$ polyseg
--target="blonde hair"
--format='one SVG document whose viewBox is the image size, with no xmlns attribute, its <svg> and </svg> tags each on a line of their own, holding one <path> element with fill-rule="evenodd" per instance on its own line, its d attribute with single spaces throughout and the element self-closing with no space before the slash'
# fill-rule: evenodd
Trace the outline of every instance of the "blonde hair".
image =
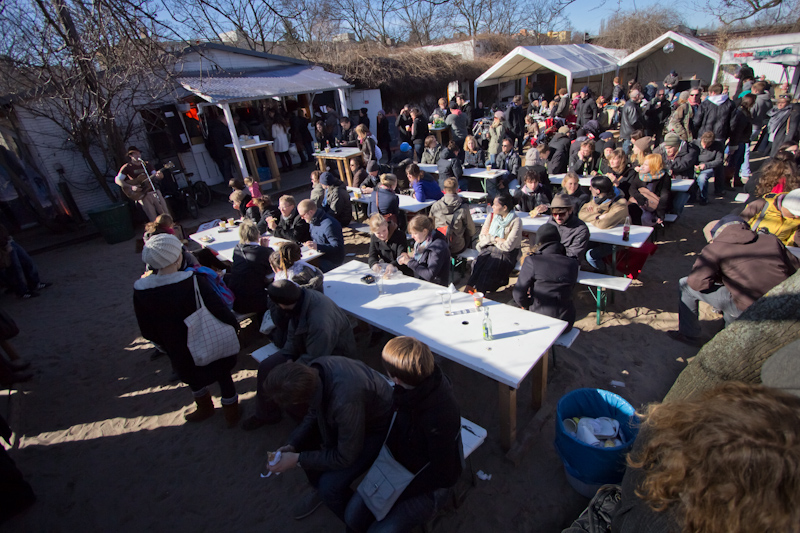
<svg viewBox="0 0 800 533">
<path fill-rule="evenodd" d="M 243 201 L 246 196 L 246 194 L 241 190 L 237 189 L 232 192 L 229 197 L 229 200 L 235 204 L 239 204 Z"/>
<path fill-rule="evenodd" d="M 380 176 L 380 183 L 387 187 L 393 188 L 397 186 L 398 180 L 396 175 L 389 173 L 385 173 Z"/>
<path fill-rule="evenodd" d="M 391 377 L 395 377 L 407 385 L 414 387 L 420 384 L 434 372 L 434 358 L 428 346 L 415 338 L 406 336 L 392 338 L 384 347 L 382 354 L 383 363 L 387 373 Z"/>
<path fill-rule="evenodd" d="M 243 179 L 243 181 L 247 186 L 251 186 L 254 182 L 253 178 L 249 176 L 245 176 Z"/>
<path fill-rule="evenodd" d="M 476 139 L 473 135 L 468 135 L 465 139 L 463 146 L 463 150 L 466 152 L 475 153 L 480 150 L 480 148 L 479 144 Z M 474 141 L 475 147 L 475 152 L 472 152 L 469 148 L 469 143 L 470 141 Z"/>
<path fill-rule="evenodd" d="M 380 213 L 376 213 L 369 217 L 368 222 L 370 229 L 373 233 L 378 231 L 382 225 L 388 225 L 387 220 Z"/>
<path fill-rule="evenodd" d="M 239 227 L 240 243 L 245 244 L 251 242 L 258 242 L 260 237 L 260 233 L 255 223 L 252 220 L 246 219 L 242 221 Z"/>
<path fill-rule="evenodd" d="M 657 154 L 649 154 L 644 158 L 643 163 L 648 165 L 649 171 L 652 175 L 664 169 L 663 160 L 661 156 Z"/>
</svg>

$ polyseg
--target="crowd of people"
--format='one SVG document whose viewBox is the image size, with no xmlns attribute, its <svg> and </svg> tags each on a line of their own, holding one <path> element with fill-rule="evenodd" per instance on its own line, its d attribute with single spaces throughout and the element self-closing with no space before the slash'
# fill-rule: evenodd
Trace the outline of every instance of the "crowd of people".
<svg viewBox="0 0 800 533">
<path fill-rule="evenodd" d="M 721 312 L 727 325 L 773 287 L 800 268 L 800 260 L 787 248 L 800 243 L 800 195 L 796 136 L 779 138 L 771 120 L 788 114 L 780 99 L 760 127 L 752 109 L 765 87 L 759 80 L 731 98 L 719 85 L 673 94 L 674 85 L 665 83 L 650 94 L 634 83 L 624 92 L 616 79 L 614 93 L 606 100 L 619 103 L 619 138 L 597 123 L 604 105 L 585 86 L 571 103 L 564 92 L 552 102 L 529 101 L 527 116 L 521 95 L 513 99 L 509 109 L 495 113 L 485 138 L 470 131 L 471 104 L 462 97 L 452 103 L 442 100 L 432 114 L 450 128 L 451 140 L 443 148 L 427 130 L 428 119 L 415 107 L 404 108 L 397 127 L 408 136 L 399 152 L 404 174 L 385 172 L 376 155 L 382 139 L 373 139 L 366 121 L 353 128 L 342 119 L 339 142 L 361 147 L 364 157 L 353 161 L 351 170 L 368 201 L 369 265 L 379 276 L 400 273 L 441 285 L 451 283 L 451 259 L 470 247 L 478 252 L 464 290 L 491 293 L 508 285 L 513 269 L 522 263 L 512 294 L 515 305 L 566 321 L 570 328 L 578 318 L 572 295 L 581 269 L 608 273 L 612 246 L 591 241 L 589 227 L 604 229 L 629 224 L 663 224 L 669 212 L 679 214 L 687 202 L 708 203 L 708 183 L 713 179 L 717 195 L 746 181 L 754 197 L 741 211 L 710 222 L 705 231 L 709 244 L 700 251 L 690 274 L 679 280 L 679 329 L 669 336 L 692 346 L 703 345 L 697 305 L 702 300 Z M 443 505 L 462 468 L 459 408 L 450 382 L 425 344 L 411 337 L 394 337 L 381 350 L 385 376 L 359 361 L 351 319 L 323 291 L 325 273 L 341 265 L 345 257 L 343 230 L 353 218 L 349 192 L 334 171 L 313 171 L 311 198 L 300 201 L 284 194 L 275 207 L 254 181 L 231 180 L 231 200 L 240 220 L 232 264 L 223 278 L 193 262 L 165 219 L 148 230 L 142 256 L 148 271 L 134 286 L 134 306 L 142 335 L 166 352 L 179 379 L 188 385 L 197 406 L 183 416 L 193 424 L 214 416 L 210 385 L 218 383 L 226 425 L 253 431 L 291 416 L 299 425 L 269 461 L 268 470 L 277 474 L 301 467 L 309 481 L 309 491 L 295 501 L 293 516 L 302 520 L 324 503 L 351 531 L 407 531 L 430 520 Z M 702 532 L 723 503 L 705 501 L 694 480 L 681 481 L 675 470 L 714 447 L 684 427 L 696 423 L 727 437 L 736 429 L 688 404 L 653 407 L 646 414 L 643 434 L 631 457 L 614 521 L 622 531 L 655 531 L 677 522 Z M 253 411 L 243 420 L 231 372 L 237 359 L 235 349 L 207 365 L 198 365 L 188 345 L 191 334 L 185 321 L 201 304 L 223 325 L 239 329 L 233 311 L 253 313 L 276 350 L 259 364 Z M 387 455 L 413 474 L 396 501 L 379 511 L 368 487 L 353 491 L 353 483 L 365 473 L 370 481 Z M 488 165 L 503 172 L 486 185 L 491 207 L 478 231 L 469 203 L 457 193 L 471 185 L 460 169 Z M 755 387 L 730 386 L 711 393 L 704 402 L 760 402 L 774 414 L 795 401 L 779 393 Z M 758 503 L 775 514 L 740 511 L 742 518 L 757 515 L 758 524 L 784 524 L 798 512 L 761 499 Z M 521 215 L 548 217 L 524 257 Z M 404 218 L 397 196 L 406 191 L 420 201 L 433 201 L 429 212 Z M 750 171 L 749 154 L 765 143 L 780 143 L 756 173 Z M 709 493 L 730 494 L 759 490 L 716 479 L 705 486 Z M 775 490 L 796 495 L 798 472 L 787 470 Z M 788 442 L 780 444 L 796 455 L 798 443 L 779 425 L 766 426 Z M 314 265 L 301 259 L 301 247 L 324 253 Z M 764 459 L 764 468 L 789 468 L 777 453 Z M 685 194 L 671 190 L 676 178 L 695 182 Z M 420 164 L 437 164 L 439 181 L 421 169 Z M 736 464 L 734 454 L 722 454 L 719 464 Z M 665 458 L 659 450 L 667 443 L 676 457 Z M 550 179 L 565 172 L 560 191 Z M 289 242 L 271 244 L 265 232 Z M 592 177 L 586 190 L 580 184 L 580 176 Z M 541 121 L 552 110 L 557 120 Z"/>
</svg>

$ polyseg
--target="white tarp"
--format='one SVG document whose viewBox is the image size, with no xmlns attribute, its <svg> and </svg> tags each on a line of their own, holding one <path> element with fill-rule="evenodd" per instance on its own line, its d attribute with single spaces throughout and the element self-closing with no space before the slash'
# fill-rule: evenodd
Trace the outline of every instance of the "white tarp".
<svg viewBox="0 0 800 533">
<path fill-rule="evenodd" d="M 553 71 L 567 78 L 567 87 L 570 91 L 573 79 L 617 71 L 617 58 L 612 55 L 612 51 L 592 44 L 570 44 L 568 45 L 521 46 L 513 50 L 484 73 L 475 82 L 475 87 L 494 85 L 523 78 L 542 71 Z"/>
<path fill-rule="evenodd" d="M 652 72 L 640 73 L 639 80 L 643 85 L 652 80 L 660 83 L 670 70 L 676 70 L 682 80 L 694 74 L 698 79 L 710 79 L 711 83 L 715 83 L 720 61 L 720 53 L 716 47 L 696 38 L 675 32 L 668 31 L 646 45 L 633 52 L 619 61 L 619 68 L 633 63 L 641 65 L 655 54 L 660 54 L 656 59 L 652 59 L 650 63 L 657 64 L 658 68 Z M 670 55 L 663 52 L 663 46 L 670 42 L 681 45 L 687 50 L 676 47 Z M 696 56 L 699 55 L 710 60 L 711 64 L 707 61 Z"/>
</svg>

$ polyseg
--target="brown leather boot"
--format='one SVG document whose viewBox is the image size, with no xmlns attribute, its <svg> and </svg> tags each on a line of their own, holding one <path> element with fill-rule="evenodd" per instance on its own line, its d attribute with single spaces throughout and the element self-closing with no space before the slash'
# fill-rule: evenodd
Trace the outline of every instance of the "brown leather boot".
<svg viewBox="0 0 800 533">
<path fill-rule="evenodd" d="M 227 429 L 233 428 L 237 426 L 241 418 L 241 412 L 240 407 L 237 399 L 237 402 L 229 405 L 223 404 L 222 406 L 226 424 Z"/>
<path fill-rule="evenodd" d="M 196 409 L 185 414 L 184 417 L 187 422 L 200 422 L 206 420 L 214 414 L 214 407 L 211 394 L 207 393 L 203 396 L 195 398 L 196 405 Z"/>
</svg>

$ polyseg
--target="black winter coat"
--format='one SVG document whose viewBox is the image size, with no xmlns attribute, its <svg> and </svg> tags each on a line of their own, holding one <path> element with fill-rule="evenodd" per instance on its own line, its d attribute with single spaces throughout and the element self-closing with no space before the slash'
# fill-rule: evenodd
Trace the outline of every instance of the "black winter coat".
<svg viewBox="0 0 800 533">
<path fill-rule="evenodd" d="M 460 436 L 461 427 L 459 407 L 454 397 L 450 381 L 442 372 L 439 366 L 435 364 L 433 373 L 413 389 L 406 389 L 398 385 L 394 386 L 393 405 L 398 412 L 387 438 L 387 445 L 396 460 L 411 472 L 419 473 L 399 497 L 401 501 L 418 495 L 432 492 L 436 489 L 452 487 L 458 480 L 462 471 Z"/>
<path fill-rule="evenodd" d="M 376 264 L 382 261 L 386 264 L 390 264 L 397 268 L 406 275 L 413 276 L 413 271 L 405 265 L 399 265 L 396 260 L 403 252 L 407 252 L 408 248 L 408 243 L 405 233 L 398 228 L 394 223 L 389 222 L 389 235 L 387 241 L 383 241 L 377 237 L 373 233 L 370 237 L 370 244 L 368 256 L 368 263 L 371 269 Z"/>
<path fill-rule="evenodd" d="M 280 217 L 275 230 L 273 232 L 273 236 L 293 241 L 300 244 L 311 240 L 309 224 L 300 217 L 296 207 L 288 218 Z"/>
<path fill-rule="evenodd" d="M 525 212 L 529 212 L 539 205 L 544 204 L 548 204 L 551 202 L 553 197 L 551 192 L 540 183 L 536 190 L 532 193 L 523 192 L 523 187 L 518 188 L 515 192 L 514 199 L 520 210 Z"/>
<path fill-rule="evenodd" d="M 595 101 L 591 96 L 587 96 L 587 98 L 579 100 L 576 112 L 578 125 L 582 127 L 589 121 L 597 119 L 598 109 Z"/>
<path fill-rule="evenodd" d="M 244 244 L 238 243 L 234 249 L 232 266 L 230 272 L 225 275 L 225 284 L 233 291 L 235 298 L 233 307 L 236 312 L 245 313 L 255 312 L 262 313 L 266 311 L 268 304 L 268 298 L 266 290 L 268 283 L 266 277 L 273 272 L 268 257 L 274 252 L 271 248 L 250 244 Z"/>
<path fill-rule="evenodd" d="M 673 179 L 694 179 L 694 166 L 698 163 L 699 151 L 696 145 L 685 141 L 681 141 L 681 145 L 675 157 L 671 160 L 666 156 L 666 152 L 662 144 L 654 150 L 655 154 L 661 155 L 665 168 Z"/>
<path fill-rule="evenodd" d="M 564 134 L 557 133 L 552 139 L 549 144 L 550 154 L 548 161 L 548 175 L 567 173 L 569 160 L 570 138 Z"/>
<path fill-rule="evenodd" d="M 623 107 L 621 113 L 619 135 L 620 139 L 630 139 L 631 135 L 634 131 L 643 129 L 642 114 L 640 105 L 630 100 L 628 100 Z"/>
<path fill-rule="evenodd" d="M 546 243 L 535 253 L 526 257 L 523 262 L 517 282 L 513 290 L 513 298 L 518 305 L 531 311 L 568 322 L 567 332 L 571 329 L 576 317 L 576 311 L 572 298 L 572 292 L 578 278 L 579 262 L 567 256 L 564 246 L 557 242 Z"/>
<path fill-rule="evenodd" d="M 716 140 L 726 141 L 730 136 L 731 128 L 733 121 L 736 106 L 729 98 L 720 104 L 715 104 L 708 98 L 700 105 L 700 126 L 698 130 L 699 135 L 706 131 L 713 131 Z"/>
</svg>

